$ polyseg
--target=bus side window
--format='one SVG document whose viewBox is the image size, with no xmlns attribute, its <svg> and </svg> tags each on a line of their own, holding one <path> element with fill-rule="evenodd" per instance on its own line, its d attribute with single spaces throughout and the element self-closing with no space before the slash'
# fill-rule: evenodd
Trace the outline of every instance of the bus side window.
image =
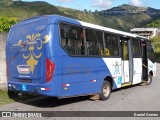
<svg viewBox="0 0 160 120">
<path fill-rule="evenodd" d="M 96 45 L 97 51 L 98 49 L 98 54 L 99 56 L 103 56 L 104 55 L 104 51 L 103 40 L 103 35 L 101 31 L 95 31 Z"/>
<path fill-rule="evenodd" d="M 104 54 L 103 39 L 102 32 L 97 30 L 86 29 L 85 33 L 86 35 L 86 40 L 87 54 L 90 55 L 103 56 Z"/>
<path fill-rule="evenodd" d="M 140 57 L 140 46 L 139 42 L 141 42 L 137 39 L 132 39 L 132 47 L 133 53 L 133 57 Z"/>
<path fill-rule="evenodd" d="M 110 49 L 112 49 L 112 47 L 110 43 L 110 39 L 111 39 L 109 34 L 107 34 L 109 35 L 105 34 L 105 53 L 106 51 L 105 55 L 108 56 L 110 56 Z"/>
<path fill-rule="evenodd" d="M 128 41 L 124 41 L 123 44 L 123 58 L 124 60 L 128 60 L 129 59 L 128 52 Z"/>
<path fill-rule="evenodd" d="M 70 51 L 69 40 L 68 42 L 69 34 L 69 30 L 67 25 L 65 24 L 60 24 L 60 31 L 61 37 L 60 35 L 61 39 L 61 44 L 63 48 L 67 51 Z"/>
<path fill-rule="evenodd" d="M 150 42 L 148 42 L 147 45 L 148 58 L 154 58 L 154 51 L 152 46 Z"/>
<path fill-rule="evenodd" d="M 112 38 L 113 42 L 112 40 L 113 50 L 113 56 L 119 56 L 119 50 L 118 47 L 119 49 L 118 44 L 118 40 L 117 36 L 114 36 L 113 34 Z"/>
<path fill-rule="evenodd" d="M 86 29 L 85 32 L 86 36 L 86 40 L 87 54 L 90 55 L 96 55 L 96 48 L 95 44 L 94 31 L 89 29 Z"/>
<path fill-rule="evenodd" d="M 113 35 L 114 34 L 105 33 L 104 37 L 105 39 L 105 50 L 106 54 L 104 55 L 109 56 L 115 57 L 113 56 L 119 56 L 119 49 L 118 44 L 118 40 L 117 36 Z"/>
<path fill-rule="evenodd" d="M 71 55 L 84 55 L 84 44 L 83 39 L 84 41 L 83 36 L 83 29 L 80 27 L 72 25 L 66 24 L 61 23 L 60 26 L 61 40 L 61 44 L 65 51 L 69 53 Z"/>
<path fill-rule="evenodd" d="M 152 63 L 155 63 L 156 61 L 154 53 L 153 45 L 152 47 L 150 40 L 149 42 L 148 40 L 147 45 L 147 49 L 148 57 Z"/>
</svg>

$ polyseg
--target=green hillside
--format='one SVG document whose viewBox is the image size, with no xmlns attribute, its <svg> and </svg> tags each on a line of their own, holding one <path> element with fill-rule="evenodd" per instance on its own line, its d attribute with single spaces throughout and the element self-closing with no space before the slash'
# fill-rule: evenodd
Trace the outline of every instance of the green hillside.
<svg viewBox="0 0 160 120">
<path fill-rule="evenodd" d="M 13 4 L 9 6 L 4 8 L 0 8 L 0 17 L 4 16 L 7 17 L 15 17 L 19 19 L 17 20 L 20 20 L 35 16 L 43 15 L 48 14 L 52 14 L 57 13 L 55 14 L 65 15 L 65 14 L 57 9 L 58 8 L 45 2 L 14 2 Z"/>
<path fill-rule="evenodd" d="M 160 19 L 155 21 L 154 21 L 146 25 L 146 27 L 151 27 L 160 28 Z"/>
<path fill-rule="evenodd" d="M 129 31 L 130 29 L 131 28 L 136 27 L 140 27 L 145 25 L 154 20 L 155 20 L 155 18 L 144 13 L 134 14 L 122 16 L 105 16 L 101 14 L 98 13 L 100 12 L 93 12 L 85 10 L 84 11 L 76 10 L 68 8 L 61 7 L 52 5 L 46 2 L 12 2 L 14 3 L 10 5 L 5 7 L 0 7 L 0 17 L 15 17 L 19 20 L 18 21 L 31 17 L 35 16 L 53 14 L 57 14 L 73 18 L 87 22 L 88 22 L 100 25 L 117 29 L 125 31 Z M 133 6 L 125 5 L 125 9 L 132 9 L 132 11 L 135 7 Z M 124 5 L 120 6 L 120 8 L 122 7 L 124 10 Z"/>
<path fill-rule="evenodd" d="M 159 36 L 155 37 L 151 39 L 153 43 L 155 49 L 155 53 L 156 61 L 160 63 L 160 34 L 159 32 Z M 160 28 L 160 19 L 155 21 L 154 21 L 146 25 L 145 27 L 151 27 Z"/>
<path fill-rule="evenodd" d="M 152 40 L 154 46 L 155 52 L 156 61 L 160 63 L 160 36 L 156 36 L 158 37 L 154 37 Z"/>
<path fill-rule="evenodd" d="M 104 11 L 99 11 L 93 12 L 85 10 L 83 11 L 67 8 L 52 5 L 46 2 L 15 2 L 8 4 L 7 5 L 5 0 L 3 0 L 5 4 L 1 4 L 2 0 L 0 2 L 0 19 L 1 28 L 3 23 L 4 28 L 5 27 L 7 26 L 1 21 L 8 18 L 3 18 L 6 17 L 15 17 L 19 21 L 30 17 L 42 15 L 55 14 L 61 15 L 73 18 L 83 21 L 100 25 L 125 31 L 130 31 L 131 28 L 138 27 L 145 27 L 143 26 L 152 27 L 159 27 L 160 23 L 160 10 L 158 10 L 151 8 L 142 8 L 134 6 L 128 5 L 123 5 Z M 153 42 L 154 42 L 156 53 L 157 60 L 160 62 L 160 42 L 160 38 L 154 38 Z M 7 21 L 11 22 L 12 18 Z M 8 22 L 6 22 L 7 24 L 8 26 Z M 7 0 L 10 1 L 12 0 Z M 106 13 L 108 12 L 109 14 Z"/>
<path fill-rule="evenodd" d="M 9 6 L 4 8 L 0 8 L 0 17 L 16 17 L 18 20 L 19 21 L 30 17 L 42 15 L 55 14 L 57 14 L 73 18 L 84 21 L 100 25 L 104 25 L 106 18 L 102 17 L 98 15 L 96 15 L 92 13 L 87 13 L 83 11 L 75 10 L 69 8 L 65 8 L 51 5 L 45 2 L 14 2 L 13 4 Z M 106 23 L 110 24 L 108 21 Z"/>
</svg>

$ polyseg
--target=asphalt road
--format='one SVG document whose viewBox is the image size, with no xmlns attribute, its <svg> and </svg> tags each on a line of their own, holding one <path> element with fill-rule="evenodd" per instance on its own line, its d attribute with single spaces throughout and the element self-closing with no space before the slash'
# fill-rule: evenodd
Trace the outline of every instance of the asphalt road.
<svg viewBox="0 0 160 120">
<path fill-rule="evenodd" d="M 156 77 L 153 78 L 153 83 L 149 86 L 144 86 L 136 85 L 131 87 L 125 88 L 120 89 L 112 92 L 110 99 L 107 101 L 93 101 L 88 98 L 90 97 L 77 97 L 73 98 L 59 99 L 47 97 L 42 97 L 31 100 L 24 101 L 22 102 L 18 102 L 1 106 L 0 107 L 0 111 L 160 111 L 160 64 L 157 64 L 157 73 Z M 134 120 L 137 119 L 147 120 L 145 119 L 153 119 L 151 118 L 130 118 Z M 54 118 L 55 119 L 53 120 L 62 119 L 74 119 L 73 117 L 71 118 Z M 128 120 L 128 118 L 117 118 L 119 119 Z M 45 119 L 53 119 L 53 118 L 42 118 Z M 160 118 L 154 118 L 153 120 L 159 119 L 160 119 Z M 108 119 L 106 118 L 102 118 L 101 116 L 101 119 Z M 118 119 L 116 118 L 109 118 L 112 119 Z M 85 119 L 83 118 L 77 118 L 80 119 Z M 96 118 L 91 118 L 94 119 L 98 119 Z"/>
</svg>

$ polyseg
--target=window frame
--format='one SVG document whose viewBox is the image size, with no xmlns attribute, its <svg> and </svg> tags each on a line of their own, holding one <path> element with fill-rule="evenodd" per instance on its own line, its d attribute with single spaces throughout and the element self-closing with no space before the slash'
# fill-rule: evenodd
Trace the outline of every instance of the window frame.
<svg viewBox="0 0 160 120">
<path fill-rule="evenodd" d="M 104 49 L 104 39 L 103 39 L 103 34 L 105 33 L 102 30 L 99 30 L 99 29 L 94 29 L 95 28 L 85 27 L 85 30 L 84 33 L 85 33 L 85 48 L 86 48 L 86 55 L 87 57 L 101 57 L 101 58 L 106 56 L 104 56 L 104 53 L 105 51 L 104 50 L 106 50 Z M 95 34 L 96 31 L 98 31 L 102 33 L 102 41 L 103 41 L 103 55 L 89 55 L 87 51 L 86 43 L 87 41 L 86 41 L 86 29 L 93 30 L 94 34 Z M 95 35 L 94 35 L 95 36 Z M 96 38 L 95 39 L 96 39 Z"/>
<path fill-rule="evenodd" d="M 113 35 L 117 38 L 118 42 L 118 49 L 119 55 L 115 56 L 106 56 L 105 54 L 105 58 L 121 58 L 122 56 L 121 50 L 122 52 L 120 45 L 120 36 L 123 36 L 121 35 L 110 32 L 106 31 L 104 31 L 104 39 L 103 39 L 105 44 L 104 45 L 104 49 L 106 45 L 105 36 L 105 34 L 108 34 Z M 106 53 L 106 50 L 105 51 Z"/>
<path fill-rule="evenodd" d="M 82 57 L 97 58 L 121 58 L 121 54 L 120 43 L 120 37 L 121 35 L 110 32 L 103 30 L 98 29 L 86 26 L 84 26 L 74 23 L 72 23 L 64 21 L 62 21 L 62 20 L 58 22 L 58 26 L 59 38 L 59 42 L 60 46 L 67 54 L 68 55 L 71 57 Z M 72 55 L 67 51 L 65 50 L 61 43 L 61 37 L 60 24 L 65 24 L 70 25 L 72 26 L 81 28 L 83 32 L 83 35 L 84 39 L 83 37 L 84 47 L 84 51 L 85 51 L 84 55 Z M 102 32 L 103 48 L 104 55 L 100 56 L 101 55 L 89 55 L 87 54 L 86 41 L 86 29 L 88 29 L 96 31 Z M 119 55 L 117 56 L 106 56 L 105 53 L 105 33 L 111 34 L 116 36 L 116 37 L 118 41 L 118 49 Z"/>
</svg>

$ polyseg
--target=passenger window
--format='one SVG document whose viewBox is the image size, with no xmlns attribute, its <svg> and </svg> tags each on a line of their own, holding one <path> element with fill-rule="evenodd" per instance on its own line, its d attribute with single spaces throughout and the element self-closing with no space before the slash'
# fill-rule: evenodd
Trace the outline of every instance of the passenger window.
<svg viewBox="0 0 160 120">
<path fill-rule="evenodd" d="M 86 38 L 86 43 L 87 53 L 88 55 L 92 55 L 103 56 L 104 54 L 103 39 L 102 32 L 100 31 L 88 29 L 85 30 Z"/>
<path fill-rule="evenodd" d="M 140 51 L 139 40 L 137 39 L 133 39 L 132 42 L 132 47 L 133 53 L 133 57 L 140 57 Z"/>
<path fill-rule="evenodd" d="M 66 24 L 62 24 L 61 22 L 60 26 L 61 42 L 61 44 L 65 51 L 69 53 L 71 55 L 84 55 L 85 52 L 84 49 L 83 29 L 80 27 Z"/>
<path fill-rule="evenodd" d="M 150 58 L 154 58 L 154 51 L 152 46 L 150 42 L 147 43 L 147 50 L 149 59 Z"/>
<path fill-rule="evenodd" d="M 105 53 L 106 51 L 105 56 L 110 56 L 114 57 L 115 56 L 119 56 L 119 49 L 118 44 L 118 40 L 117 36 L 113 35 L 114 34 L 105 33 Z"/>
<path fill-rule="evenodd" d="M 129 60 L 129 51 L 128 44 L 128 40 L 123 40 L 122 45 L 123 43 L 122 48 L 123 46 L 122 52 L 123 50 L 123 60 Z"/>
<path fill-rule="evenodd" d="M 96 43 L 98 50 L 98 54 L 99 56 L 103 56 L 104 55 L 104 51 L 103 40 L 103 35 L 101 31 L 95 31 L 95 35 L 94 33 L 96 39 Z"/>
</svg>

